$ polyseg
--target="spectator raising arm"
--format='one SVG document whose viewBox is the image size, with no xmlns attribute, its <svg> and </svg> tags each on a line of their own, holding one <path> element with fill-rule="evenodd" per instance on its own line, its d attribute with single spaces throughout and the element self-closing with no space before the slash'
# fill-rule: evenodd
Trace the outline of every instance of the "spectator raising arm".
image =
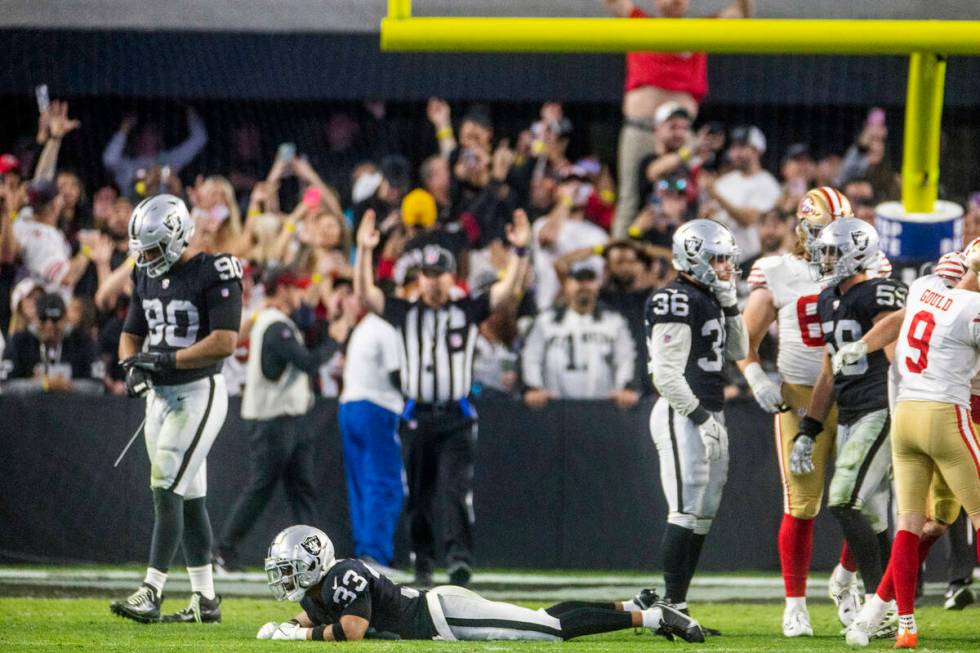
<svg viewBox="0 0 980 653">
<path fill-rule="evenodd" d="M 503 278 L 492 286 L 490 290 L 490 306 L 492 311 L 504 302 L 513 300 L 517 298 L 521 283 L 525 276 L 528 258 L 527 254 L 531 231 L 529 222 L 526 214 L 521 208 L 513 213 L 513 221 L 506 226 L 507 237 L 513 248 Z"/>
<path fill-rule="evenodd" d="M 178 172 L 198 155 L 208 142 L 208 134 L 203 120 L 194 108 L 188 108 L 186 113 L 189 135 L 184 141 L 174 148 L 159 153 L 158 161 L 160 165 L 171 167 L 174 173 Z"/>
<path fill-rule="evenodd" d="M 380 234 L 375 227 L 376 216 L 373 209 L 368 209 L 363 216 L 357 232 L 357 247 L 353 277 L 354 293 L 370 311 L 380 314 L 384 312 L 385 300 L 384 293 L 375 285 L 372 255 L 380 240 Z"/>
<path fill-rule="evenodd" d="M 457 143 L 453 133 L 450 107 L 446 101 L 436 98 L 430 98 L 427 107 L 427 116 L 434 128 L 439 147 L 440 155 L 447 158 L 456 149 Z"/>
<path fill-rule="evenodd" d="M 63 137 L 70 132 L 80 126 L 80 121 L 68 118 L 68 102 L 54 100 L 46 113 L 39 121 L 38 141 L 44 140 L 44 147 L 36 165 L 34 180 L 52 182 L 55 178 L 58 156 Z"/>
</svg>

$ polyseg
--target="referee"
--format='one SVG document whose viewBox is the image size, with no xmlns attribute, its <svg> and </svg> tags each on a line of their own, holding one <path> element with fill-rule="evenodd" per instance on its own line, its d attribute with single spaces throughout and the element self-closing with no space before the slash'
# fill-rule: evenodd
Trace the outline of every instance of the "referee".
<svg viewBox="0 0 980 653">
<path fill-rule="evenodd" d="M 472 497 L 473 462 L 477 430 L 477 415 L 469 401 L 473 353 L 479 324 L 504 302 L 516 300 L 520 284 L 525 275 L 530 227 L 525 213 L 518 210 L 506 232 L 513 249 L 504 276 L 482 296 L 451 299 L 457 265 L 451 253 L 435 244 L 422 247 L 418 298 L 411 301 L 385 296 L 374 282 L 372 253 L 379 241 L 373 210 L 365 213 L 358 231 L 354 281 L 355 292 L 368 308 L 392 324 L 398 332 L 404 352 L 401 374 L 402 390 L 406 399 L 402 435 L 409 492 L 407 506 L 417 585 L 431 586 L 436 550 L 433 522 L 440 523 L 451 584 L 463 586 L 470 581 L 473 558 L 473 528 Z M 445 514 L 433 515 L 437 504 Z M 445 501 L 435 502 L 441 491 Z"/>
</svg>

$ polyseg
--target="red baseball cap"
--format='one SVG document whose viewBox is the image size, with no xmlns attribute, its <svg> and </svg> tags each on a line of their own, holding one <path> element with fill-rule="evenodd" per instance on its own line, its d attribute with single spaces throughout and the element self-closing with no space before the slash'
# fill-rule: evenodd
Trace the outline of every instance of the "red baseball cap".
<svg viewBox="0 0 980 653">
<path fill-rule="evenodd" d="M 16 172 L 19 176 L 21 173 L 20 161 L 13 154 L 5 153 L 0 156 L 0 175 L 10 172 Z"/>
</svg>

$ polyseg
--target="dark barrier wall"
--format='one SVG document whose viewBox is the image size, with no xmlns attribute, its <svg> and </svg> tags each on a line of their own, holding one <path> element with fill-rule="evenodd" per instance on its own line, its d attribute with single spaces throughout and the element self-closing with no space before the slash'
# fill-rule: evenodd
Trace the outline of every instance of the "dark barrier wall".
<svg viewBox="0 0 980 653">
<path fill-rule="evenodd" d="M 478 563 L 488 566 L 577 568 L 656 568 L 666 509 L 660 489 L 656 452 L 648 433 L 649 402 L 624 414 L 605 402 L 555 402 L 542 411 L 529 411 L 517 402 L 482 402 L 474 498 L 477 521 Z M 30 399 L 0 397 L 0 560 L 13 561 L 144 561 L 152 523 L 148 461 L 141 437 L 116 470 L 111 465 L 142 419 L 142 402 L 123 399 L 49 396 Z M 731 437 L 731 473 L 724 500 L 704 554 L 704 568 L 720 570 L 742 568 L 777 569 L 775 539 L 782 508 L 770 420 L 750 401 L 730 402 L 726 411 Z M 310 427 L 323 435 L 312 454 L 317 458 L 320 525 L 333 537 L 341 554 L 352 553 L 335 402 L 320 401 L 310 416 Z M 247 442 L 234 400 L 228 418 L 208 460 L 209 510 L 218 531 L 248 475 Z M 259 563 L 273 534 L 292 522 L 280 490 L 243 547 L 246 562 Z M 816 527 L 815 568 L 831 567 L 839 545 L 839 529 L 823 516 Z"/>
</svg>

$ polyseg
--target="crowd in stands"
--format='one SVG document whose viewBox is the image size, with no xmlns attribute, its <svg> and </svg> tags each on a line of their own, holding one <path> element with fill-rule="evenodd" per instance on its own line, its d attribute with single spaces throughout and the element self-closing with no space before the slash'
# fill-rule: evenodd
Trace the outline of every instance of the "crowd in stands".
<svg viewBox="0 0 980 653">
<path fill-rule="evenodd" d="M 133 206 L 146 196 L 166 191 L 185 198 L 196 222 L 194 248 L 238 256 L 245 267 L 245 316 L 239 353 L 224 369 L 233 391 L 239 392 L 248 346 L 248 317 L 263 303 L 263 287 L 255 281 L 269 264 L 291 264 L 302 271 L 309 283 L 303 308 L 295 316 L 312 348 L 330 339 L 343 342 L 364 312 L 351 295 L 352 236 L 365 210 L 374 209 L 382 236 L 375 273 L 387 292 L 411 295 L 423 246 L 436 245 L 450 251 L 459 263 L 459 293 L 480 293 L 496 280 L 507 260 L 505 228 L 515 210 L 524 209 L 533 222 L 532 263 L 519 309 L 496 314 L 483 325 L 475 354 L 475 395 L 523 397 L 535 407 L 552 398 L 609 399 L 626 408 L 651 389 L 644 370 L 643 304 L 650 291 L 671 281 L 670 239 L 677 226 L 694 217 L 712 217 L 734 230 L 745 270 L 756 257 L 792 249 L 795 206 L 808 188 L 826 183 L 843 189 L 860 217 L 873 221 L 875 203 L 899 197 L 897 175 L 885 146 L 885 128 L 874 110 L 848 151 L 813 154 L 806 143 L 791 144 L 774 172 L 761 167 L 767 136 L 755 125 L 700 124 L 681 102 L 660 104 L 651 125 L 656 149 L 632 171 L 642 202 L 632 209 L 624 238 L 612 238 L 618 186 L 610 163 L 591 156 L 570 159 L 567 147 L 574 128 L 559 103 L 545 103 L 534 121 L 518 134 L 497 134 L 487 109 L 473 105 L 454 117 L 447 102 L 432 98 L 415 127 L 432 130 L 432 155 L 410 162 L 398 152 L 299 152 L 292 143 L 282 143 L 266 171 L 230 166 L 190 180 L 180 172 L 209 145 L 209 128 L 195 111 L 187 110 L 186 139 L 170 147 L 154 124 L 128 116 L 101 152 L 106 174 L 94 183 L 58 165 L 63 139 L 81 127 L 66 102 L 56 101 L 39 118 L 33 162 L 7 153 L 0 157 L 2 224 L 0 243 L 2 321 L 4 392 L 68 391 L 124 393 L 115 353 L 131 287 L 127 226 Z M 607 355 L 574 360 L 574 334 L 609 327 L 603 313 L 622 317 L 622 332 Z M 337 395 L 343 367 L 342 351 L 320 371 L 318 389 L 325 397 Z M 569 350 L 560 360 L 547 351 L 564 337 Z M 974 201 L 969 216 L 975 221 L 980 209 Z"/>
</svg>

